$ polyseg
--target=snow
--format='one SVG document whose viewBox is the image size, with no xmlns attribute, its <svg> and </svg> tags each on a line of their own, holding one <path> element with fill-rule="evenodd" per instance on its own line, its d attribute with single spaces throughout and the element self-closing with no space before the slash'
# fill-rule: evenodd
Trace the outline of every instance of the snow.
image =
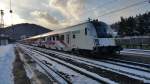
<svg viewBox="0 0 150 84">
<path fill-rule="evenodd" d="M 142 71 L 137 70 L 129 68 L 116 65 L 104 62 L 92 60 L 84 58 L 72 56 L 71 55 L 67 55 L 71 58 L 70 59 L 76 60 L 78 62 L 83 63 L 94 66 L 105 69 L 115 72 L 129 76 L 129 77 L 137 79 L 142 80 L 145 82 L 150 82 L 150 73 L 149 73 Z M 148 79 L 148 81 L 144 79 L 140 78 L 139 77 L 139 76 L 144 78 Z M 61 55 L 63 57 L 67 57 L 66 53 L 65 56 Z M 140 67 L 132 66 L 133 67 L 139 68 Z M 55 52 L 54 50 L 53 52 Z"/>
<path fill-rule="evenodd" d="M 99 61 L 91 60 L 84 58 L 83 57 L 81 61 L 81 58 L 77 57 L 74 57 L 70 56 L 70 60 L 72 57 L 72 59 L 77 61 L 78 62 L 83 63 L 97 67 L 104 69 L 111 70 L 109 71 L 117 72 L 117 73 L 126 75 L 132 78 L 139 79 L 139 80 L 143 80 L 145 82 L 150 82 L 150 73 L 146 72 L 133 69 L 129 68 L 116 65 L 112 64 Z M 141 79 L 144 78 L 148 79 L 148 81 L 144 79 Z M 131 67 L 135 67 L 137 68 L 139 67 L 133 66 Z M 142 77 L 142 78 L 138 78 L 138 77 Z M 65 57 L 64 55 L 63 57 Z M 80 62 L 79 60 L 80 58 Z"/>
<path fill-rule="evenodd" d="M 44 55 L 44 56 L 43 56 L 36 54 L 41 52 L 39 52 L 34 50 L 32 50 L 36 52 L 35 55 L 35 56 L 39 56 L 37 57 L 42 60 L 47 60 L 48 62 L 48 59 L 46 58 L 48 57 L 52 59 L 56 60 L 62 63 L 67 65 L 68 66 L 72 67 L 77 70 L 85 73 L 100 80 L 102 80 L 108 83 L 112 84 L 116 84 L 117 83 L 111 80 L 100 76 L 94 73 L 87 71 L 86 69 L 80 68 L 71 64 L 60 60 L 55 58 L 53 58 L 45 54 L 44 54 L 40 53 L 43 55 Z M 86 77 L 83 78 L 81 77 L 78 79 L 82 79 L 84 80 L 79 80 L 77 82 L 75 78 L 74 81 L 75 81 L 74 84 L 80 84 L 78 83 L 87 84 L 93 84 L 94 83 L 95 84 L 94 81 L 91 80 Z M 76 73 L 63 67 L 60 67 L 60 66 L 56 69 L 60 68 L 59 69 L 67 71 L 65 72 L 71 71 L 71 74 Z M 57 66 L 55 65 L 55 68 L 59 65 L 57 63 Z M 82 75 L 80 74 L 77 76 L 81 76 Z M 54 62 L 51 64 L 55 64 Z M 44 57 L 45 55 L 47 57 L 45 57 Z M 53 62 L 51 61 L 49 61 L 49 62 Z M 77 73 L 75 74 L 77 75 Z"/>
<path fill-rule="evenodd" d="M 24 54 L 19 53 L 20 57 L 20 59 L 24 62 L 24 66 L 26 73 L 27 77 L 30 79 L 33 77 L 34 73 L 32 69 L 29 64 L 27 64 L 26 60 L 23 55 Z"/>
<path fill-rule="evenodd" d="M 52 69 L 56 71 L 56 72 L 60 71 L 58 72 L 62 72 L 67 75 L 69 76 L 67 77 L 70 77 L 72 81 L 73 84 L 94 84 L 92 83 L 96 84 L 100 84 L 99 83 L 90 79 L 89 79 L 86 77 L 78 73 L 77 73 L 74 71 L 68 68 L 53 61 L 46 58 L 47 57 L 44 57 L 40 56 L 42 57 L 37 56 L 42 60 L 47 61 L 47 63 L 49 63 L 53 64 L 53 65 L 49 67 L 54 68 Z"/>
<path fill-rule="evenodd" d="M 128 51 L 139 51 L 150 52 L 150 50 L 138 49 L 130 49 L 126 48 L 123 50 Z"/>
<path fill-rule="evenodd" d="M 125 49 L 121 51 L 120 54 L 127 54 L 134 55 L 139 56 L 137 55 L 144 56 L 150 56 L 150 50 L 137 49 Z"/>
<path fill-rule="evenodd" d="M 96 81 L 94 81 L 76 72 L 68 68 L 53 61 L 46 58 L 46 57 L 36 54 L 36 57 L 37 55 L 40 60 L 48 61 L 46 62 L 52 64 L 52 66 L 48 66 L 54 69 L 56 71 L 62 72 L 68 75 L 69 75 L 69 76 L 71 79 L 73 84 L 101 84 Z M 52 74 L 51 75 L 53 74 L 54 77 L 55 75 L 58 79 L 57 75 L 50 71 L 48 71 Z M 48 69 L 45 65 L 41 64 L 43 66 Z"/>
<path fill-rule="evenodd" d="M 0 46 L 0 84 L 14 84 L 13 78 L 13 74 L 12 71 L 13 65 L 12 64 L 15 58 L 15 55 L 13 45 L 9 45 L 5 46 Z"/>
<path fill-rule="evenodd" d="M 35 73 L 36 69 L 37 70 L 41 72 L 43 73 L 45 71 L 41 69 L 39 70 L 39 66 L 35 63 L 32 64 L 27 62 L 29 61 L 24 57 L 26 56 L 21 53 L 19 53 L 21 59 L 24 63 L 24 67 L 27 75 L 30 80 L 31 84 L 44 84 L 41 82 L 46 80 L 41 79 L 38 77 L 38 73 Z M 38 66 L 38 70 L 37 68 Z M 40 66 L 40 68 L 41 68 L 41 67 Z M 41 70 L 42 70 L 43 71 L 41 71 Z"/>
<path fill-rule="evenodd" d="M 106 60 L 108 61 L 105 62 L 108 62 L 121 65 L 131 67 L 144 70 L 147 71 L 149 71 L 150 69 L 143 67 L 134 65 L 130 65 L 125 63 L 115 62 Z"/>
<path fill-rule="evenodd" d="M 64 79 L 59 76 L 45 65 L 38 60 L 36 60 L 38 59 L 32 56 L 33 59 L 41 66 L 54 77 L 57 79 L 60 84 L 67 84 L 66 80 L 65 82 Z M 32 55 L 35 54 L 29 51 L 25 51 L 28 52 L 28 55 Z"/>
<path fill-rule="evenodd" d="M 84 58 L 80 57 L 72 56 L 74 55 L 69 55 L 57 52 L 51 50 L 47 50 L 47 52 L 52 52 L 56 54 L 62 56 L 60 57 L 68 58 L 68 56 L 70 60 L 71 59 L 78 61 L 77 62 L 88 64 L 93 66 L 100 67 L 100 68 L 109 70 L 114 72 L 128 76 L 132 78 L 139 79 L 137 80 L 142 80 L 146 83 L 150 83 L 150 73 L 149 73 L 142 71 L 137 70 L 129 68 L 116 65 L 108 63 L 97 61 Z M 43 49 L 43 51 L 46 51 L 46 49 Z M 137 68 L 139 67 L 134 66 Z"/>
<path fill-rule="evenodd" d="M 52 52 L 58 55 L 56 56 L 60 56 L 59 55 L 64 58 L 68 58 L 69 56 L 69 59 L 72 59 L 78 62 L 83 63 L 97 67 L 108 70 L 114 72 L 124 75 L 128 76 L 129 77 L 144 81 L 146 83 L 150 83 L 150 73 L 148 72 L 143 71 L 130 68 L 117 65 L 116 65 L 109 63 L 101 61 L 91 60 L 86 58 L 78 57 L 71 55 L 66 54 L 57 52 L 55 51 L 44 49 L 37 48 L 39 49 L 39 50 L 47 52 Z M 144 69 L 148 70 L 145 68 L 137 66 L 129 65 L 122 63 L 120 64 L 132 67 L 139 68 L 140 68 L 144 70 Z M 132 51 L 134 51 L 133 49 Z M 148 52 L 147 50 L 146 52 Z"/>
</svg>

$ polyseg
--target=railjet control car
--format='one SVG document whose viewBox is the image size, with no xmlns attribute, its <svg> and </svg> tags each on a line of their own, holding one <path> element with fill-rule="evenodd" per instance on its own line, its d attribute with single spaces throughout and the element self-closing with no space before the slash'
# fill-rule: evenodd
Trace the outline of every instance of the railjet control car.
<svg viewBox="0 0 150 84">
<path fill-rule="evenodd" d="M 106 23 L 96 20 L 92 20 L 94 21 L 89 21 L 79 24 L 62 29 L 58 30 L 55 30 L 51 32 L 44 34 L 31 37 L 23 40 L 23 41 L 33 45 L 36 46 L 45 47 L 47 48 L 60 50 L 67 51 L 85 51 L 99 53 L 113 53 L 121 50 L 121 47 L 116 45 L 114 36 L 114 32 L 110 26 L 109 27 Z"/>
</svg>

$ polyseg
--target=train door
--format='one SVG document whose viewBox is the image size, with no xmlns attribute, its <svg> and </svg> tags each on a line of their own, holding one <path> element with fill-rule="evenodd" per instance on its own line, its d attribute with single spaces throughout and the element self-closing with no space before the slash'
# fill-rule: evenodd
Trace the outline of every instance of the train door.
<svg viewBox="0 0 150 84">
<path fill-rule="evenodd" d="M 67 44 L 70 44 L 70 38 L 68 33 L 67 36 Z"/>
<path fill-rule="evenodd" d="M 71 37 L 72 39 L 72 40 L 71 44 L 72 42 L 71 47 L 74 48 L 75 48 L 75 42 L 76 44 L 75 40 L 76 42 L 75 38 L 75 34 L 73 32 L 71 36 L 73 37 Z"/>
<path fill-rule="evenodd" d="M 69 31 L 66 35 L 66 42 L 69 47 L 70 47 L 71 43 L 71 33 Z"/>
<path fill-rule="evenodd" d="M 79 39 L 83 36 L 79 35 L 81 34 L 81 30 L 75 30 L 77 31 L 72 31 L 71 40 L 71 47 L 75 49 L 79 48 L 80 46 L 80 42 L 84 39 Z"/>
</svg>

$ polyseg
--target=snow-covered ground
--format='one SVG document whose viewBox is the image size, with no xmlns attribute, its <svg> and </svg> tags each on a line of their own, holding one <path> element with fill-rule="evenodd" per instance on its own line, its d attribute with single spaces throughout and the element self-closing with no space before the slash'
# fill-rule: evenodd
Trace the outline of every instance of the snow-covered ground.
<svg viewBox="0 0 150 84">
<path fill-rule="evenodd" d="M 37 55 L 38 57 L 42 62 L 42 60 L 47 62 L 48 63 L 52 65 L 48 67 L 50 67 L 54 70 L 60 72 L 64 73 L 65 74 L 69 76 L 67 77 L 69 77 L 71 82 L 74 84 L 101 84 L 96 81 L 87 77 L 76 72 L 64 66 L 57 63 L 56 62 L 49 59 L 48 58 L 38 54 L 34 53 L 36 57 Z M 52 74 L 55 78 L 59 79 L 60 83 L 61 82 L 61 78 L 60 78 L 55 74 L 47 68 L 48 71 L 51 72 L 51 76 Z M 45 65 L 40 63 L 43 67 L 45 67 L 46 70 L 46 66 Z M 34 51 L 32 50 L 30 50 L 30 51 Z M 64 63 L 67 64 L 69 63 Z M 65 84 L 67 83 L 62 83 Z M 29 49 L 28 51 L 29 53 Z M 78 68 L 77 66 L 76 68 Z M 113 84 L 113 82 L 111 83 Z M 25 47 L 24 48 L 25 50 Z"/>
<path fill-rule="evenodd" d="M 150 56 L 150 50 L 137 49 L 125 49 L 123 50 L 119 53 L 124 54 L 135 55 L 138 56 L 136 55 L 145 56 Z"/>
<path fill-rule="evenodd" d="M 81 57 L 76 57 L 76 56 L 63 53 L 51 50 L 40 48 L 31 46 L 23 45 L 25 46 L 21 45 L 19 45 L 23 48 L 29 52 L 27 53 L 32 52 L 35 57 L 37 57 L 42 61 L 50 64 L 50 66 L 56 70 L 60 71 L 65 72 L 70 75 L 75 74 L 77 74 L 79 76 L 81 76 L 81 74 L 78 74 L 74 72 L 65 68 L 65 66 L 59 65 L 53 61 L 47 58 L 50 58 L 58 61 L 69 66 L 74 67 L 80 71 L 84 72 L 89 74 L 89 72 L 88 72 L 83 68 L 78 69 L 79 67 L 61 60 L 54 57 L 52 57 L 49 55 L 43 54 L 45 53 L 39 52 L 42 51 L 47 53 L 51 53 L 55 54 L 55 56 L 65 59 L 70 59 L 74 61 L 75 62 L 87 65 L 89 66 L 92 66 L 106 70 L 126 76 L 130 78 L 142 81 L 145 83 L 150 83 L 150 75 L 149 70 L 150 72 L 149 68 L 144 67 L 128 63 L 119 62 L 106 60 L 96 60 L 98 61 L 94 60 Z M 130 51 L 134 52 L 137 52 L 138 50 L 132 50 L 134 49 L 130 50 L 132 49 L 128 50 L 129 49 L 123 51 L 129 52 L 127 51 L 132 52 Z M 150 52 L 148 51 L 142 51 L 140 49 L 139 52 Z M 102 80 L 106 80 L 108 78 L 101 78 Z M 77 79 L 74 79 L 72 76 L 73 80 L 75 80 Z M 80 77 L 78 78 L 82 79 L 82 77 Z M 109 80 L 110 82 L 114 81 Z M 98 76 L 96 75 L 94 74 L 94 76 Z M 78 84 L 80 82 L 76 83 Z M 92 83 L 88 82 L 89 83 L 91 84 Z M 33 49 L 38 49 L 36 50 Z M 91 68 L 93 67 L 89 67 Z M 83 80 L 85 80 L 84 78 Z M 37 51 L 38 50 L 40 51 Z M 32 58 L 32 55 L 31 56 Z M 86 79 L 87 81 L 87 78 Z"/>
<path fill-rule="evenodd" d="M 15 58 L 14 48 L 13 45 L 9 45 L 5 46 L 0 46 L 0 84 L 14 84 L 13 77 L 12 68 L 13 70 L 13 65 L 12 65 Z"/>
<path fill-rule="evenodd" d="M 125 75 L 132 78 L 140 80 L 142 80 L 146 83 L 150 83 L 150 78 L 149 80 L 150 76 L 150 73 L 148 72 L 146 72 L 130 68 L 122 66 L 116 65 L 110 63 L 97 61 L 96 60 L 92 60 L 80 57 L 72 56 L 74 55 L 69 55 L 61 53 L 54 51 L 43 49 L 43 51 L 51 52 L 56 53 L 56 54 L 62 56 L 60 57 L 71 59 L 77 61 L 77 62 L 86 64 L 98 67 L 109 70 L 110 71 Z M 132 64 L 132 68 L 133 67 L 139 68 L 140 67 L 134 66 Z M 145 77 L 146 79 L 147 80 L 144 79 Z M 40 48 L 39 49 L 40 51 Z"/>
</svg>

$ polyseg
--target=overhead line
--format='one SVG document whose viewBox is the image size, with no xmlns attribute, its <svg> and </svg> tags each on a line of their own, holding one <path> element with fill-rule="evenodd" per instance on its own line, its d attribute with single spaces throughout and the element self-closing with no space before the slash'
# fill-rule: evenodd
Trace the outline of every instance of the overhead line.
<svg viewBox="0 0 150 84">
<path fill-rule="evenodd" d="M 144 1 L 142 1 L 128 6 L 115 10 L 111 11 L 107 13 L 102 14 L 102 15 L 96 17 L 100 17 L 108 15 L 114 13 L 122 11 L 129 8 L 143 4 L 148 1 L 146 0 Z"/>
<path fill-rule="evenodd" d="M 97 18 L 96 19 L 103 16 L 109 15 L 113 13 L 119 12 L 129 8 L 143 4 L 146 2 L 148 2 L 148 0 L 144 0 L 146 1 L 141 1 L 128 6 L 115 10 L 111 11 L 107 13 L 101 14 L 103 15 L 97 16 Z M 80 23 L 85 22 L 85 20 L 81 20 L 81 21 L 78 22 Z M 150 0 L 149 0 L 149 1 L 150 1 Z"/>
<path fill-rule="evenodd" d="M 88 12 L 89 14 L 89 12 L 92 13 L 89 11 L 93 11 L 100 7 L 103 7 L 109 4 L 113 4 L 111 3 L 115 1 L 114 0 L 110 0 L 112 1 L 109 1 L 105 3 L 94 8 L 86 11 L 80 14 L 85 15 L 83 14 Z M 119 0 L 117 0 L 117 1 L 118 1 Z"/>
</svg>

